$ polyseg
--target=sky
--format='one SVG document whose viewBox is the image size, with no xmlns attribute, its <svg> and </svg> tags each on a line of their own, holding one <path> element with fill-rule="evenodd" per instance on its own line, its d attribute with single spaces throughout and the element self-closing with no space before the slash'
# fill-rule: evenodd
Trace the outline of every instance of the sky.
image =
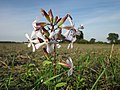
<svg viewBox="0 0 120 90">
<path fill-rule="evenodd" d="M 40 21 L 44 21 L 44 17 L 41 15 L 40 10 L 42 8 L 47 11 L 49 11 L 49 9 L 52 9 L 54 16 L 58 15 L 59 17 L 63 17 L 68 13 L 72 16 L 74 24 L 75 24 L 75 28 L 77 28 L 82 24 L 84 25 L 85 29 L 83 30 L 84 36 L 85 39 L 90 40 L 91 38 L 95 38 L 97 42 L 98 41 L 107 41 L 107 39 L 106 39 L 109 33 L 116 33 L 120 35 L 120 0 L 0 0 L 0 41 L 27 41 L 25 34 L 26 33 L 30 34 L 31 33 L 33 29 L 32 27 L 32 23 L 36 18 L 42 20 Z"/>
</svg>

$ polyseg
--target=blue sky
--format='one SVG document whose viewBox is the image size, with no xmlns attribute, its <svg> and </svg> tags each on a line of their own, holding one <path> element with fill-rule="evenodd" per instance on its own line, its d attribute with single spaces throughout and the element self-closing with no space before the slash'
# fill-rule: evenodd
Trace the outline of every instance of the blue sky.
<svg viewBox="0 0 120 90">
<path fill-rule="evenodd" d="M 30 34 L 31 33 L 33 29 L 31 24 L 36 18 L 36 17 L 40 19 L 40 20 L 44 20 L 44 16 L 43 18 L 40 12 L 41 7 L 47 11 L 50 9 L 52 9 L 55 16 L 57 15 L 61 17 L 64 17 L 68 12 L 73 17 L 73 21 L 75 24 L 76 29 L 81 24 L 83 24 L 85 28 L 83 31 L 85 40 L 86 39 L 89 40 L 92 38 L 96 38 L 97 41 L 107 41 L 106 38 L 109 32 L 110 33 L 111 32 L 118 33 L 120 37 L 120 0 L 0 0 L 0 40 L 13 41 L 26 41 L 26 39 L 24 35 L 26 33 Z"/>
</svg>

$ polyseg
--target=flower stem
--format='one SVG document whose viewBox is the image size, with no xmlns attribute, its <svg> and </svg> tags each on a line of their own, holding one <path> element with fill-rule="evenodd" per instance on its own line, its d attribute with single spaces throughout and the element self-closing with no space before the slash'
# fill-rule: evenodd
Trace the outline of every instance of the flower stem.
<svg viewBox="0 0 120 90">
<path fill-rule="evenodd" d="M 54 76 L 56 76 L 56 43 L 54 43 Z M 54 83 L 56 83 L 56 77 L 54 80 Z"/>
</svg>

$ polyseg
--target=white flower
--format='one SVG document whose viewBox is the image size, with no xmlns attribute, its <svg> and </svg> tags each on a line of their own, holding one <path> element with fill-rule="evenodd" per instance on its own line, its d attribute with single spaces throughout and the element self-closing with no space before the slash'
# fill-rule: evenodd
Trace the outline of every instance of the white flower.
<svg viewBox="0 0 120 90">
<path fill-rule="evenodd" d="M 73 48 L 73 44 L 76 40 L 76 36 L 74 37 L 73 37 L 70 44 L 69 43 L 67 49 L 71 48 L 72 49 Z"/>
<path fill-rule="evenodd" d="M 46 50 L 49 54 L 50 53 L 53 51 L 54 47 L 54 43 L 56 43 L 56 45 L 59 49 L 60 45 L 59 46 L 55 40 L 49 40 L 54 37 L 55 33 L 56 32 L 51 32 L 48 39 L 44 37 L 41 33 L 42 32 L 38 32 L 37 31 L 36 36 L 42 39 L 43 41 L 41 44 L 40 42 L 35 45 L 36 49 L 39 49 L 41 46 L 46 45 Z"/>
<path fill-rule="evenodd" d="M 71 57 L 67 57 L 69 58 L 66 60 L 66 63 L 70 66 L 70 70 L 68 72 L 68 76 L 72 75 L 73 71 L 73 63 Z"/>
<path fill-rule="evenodd" d="M 40 28 L 40 26 L 35 24 L 38 23 L 38 20 L 34 20 L 32 24 L 32 25 L 35 31 L 36 30 Z"/>
<path fill-rule="evenodd" d="M 32 45 L 33 51 L 34 52 L 35 52 L 35 48 L 34 43 L 38 43 L 40 41 L 38 39 L 32 40 L 27 33 L 25 35 L 26 37 L 29 41 L 28 47 L 31 47 Z"/>
<path fill-rule="evenodd" d="M 68 76 L 72 75 L 73 71 L 73 63 L 71 57 L 68 57 L 67 61 L 66 59 L 66 63 L 61 63 L 61 62 L 57 64 L 60 64 L 61 65 L 69 68 L 68 75 Z"/>
</svg>

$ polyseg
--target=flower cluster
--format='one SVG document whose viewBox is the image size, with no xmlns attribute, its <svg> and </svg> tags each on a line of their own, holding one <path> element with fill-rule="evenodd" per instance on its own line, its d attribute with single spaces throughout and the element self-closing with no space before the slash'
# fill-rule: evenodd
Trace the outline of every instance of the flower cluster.
<svg viewBox="0 0 120 90">
<path fill-rule="evenodd" d="M 55 47 L 58 48 L 59 48 L 62 46 L 58 43 L 61 41 L 65 40 L 71 42 L 69 43 L 67 48 L 70 49 L 68 48 L 73 48 L 73 43 L 77 40 L 76 35 L 80 35 L 80 30 L 75 29 L 72 18 L 69 14 L 66 15 L 62 18 L 57 17 L 59 16 L 54 17 L 51 8 L 47 13 L 45 10 L 41 9 L 41 14 L 46 18 L 47 22 L 46 22 L 35 20 L 32 24 L 34 30 L 32 32 L 30 36 L 26 33 L 25 35 L 26 37 L 29 41 L 28 47 L 31 47 L 31 45 L 34 53 L 36 49 L 43 48 L 45 52 L 50 53 L 52 53 L 54 51 Z M 72 71 L 73 67 L 72 59 L 69 56 L 69 59 L 67 61 L 68 64 L 67 65 L 70 63 L 71 63 L 70 65 L 70 69 L 68 75 L 71 75 L 73 70 Z M 63 25 L 63 23 L 68 19 L 70 23 L 70 25 Z M 62 34 L 62 30 L 66 30 L 66 33 Z M 84 28 L 82 25 L 80 28 Z M 64 38 L 61 37 L 63 36 Z"/>
</svg>

